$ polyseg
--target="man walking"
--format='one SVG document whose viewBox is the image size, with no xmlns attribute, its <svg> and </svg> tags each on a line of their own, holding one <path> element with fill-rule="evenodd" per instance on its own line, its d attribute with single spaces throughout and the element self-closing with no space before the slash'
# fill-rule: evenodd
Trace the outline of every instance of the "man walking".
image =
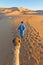
<svg viewBox="0 0 43 65">
<path fill-rule="evenodd" d="M 20 33 L 21 38 L 24 37 L 25 29 L 25 25 L 23 21 L 21 21 L 21 23 L 19 27 L 18 28 L 18 29 Z"/>
</svg>

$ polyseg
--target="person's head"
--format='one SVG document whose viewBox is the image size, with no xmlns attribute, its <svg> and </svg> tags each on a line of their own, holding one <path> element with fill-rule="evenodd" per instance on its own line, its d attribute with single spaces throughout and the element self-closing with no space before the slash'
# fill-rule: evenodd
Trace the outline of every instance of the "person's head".
<svg viewBox="0 0 43 65">
<path fill-rule="evenodd" d="M 22 24 L 25 22 L 21 21 L 21 25 Z"/>
</svg>

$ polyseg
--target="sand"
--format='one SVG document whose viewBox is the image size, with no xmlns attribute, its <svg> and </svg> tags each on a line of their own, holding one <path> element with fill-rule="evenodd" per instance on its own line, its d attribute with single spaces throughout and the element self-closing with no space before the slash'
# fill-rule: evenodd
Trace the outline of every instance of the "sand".
<svg viewBox="0 0 43 65">
<path fill-rule="evenodd" d="M 31 26 L 33 26 L 37 30 L 37 32 L 39 32 L 39 34 L 42 40 L 43 40 L 43 16 L 38 16 L 36 15 L 36 16 L 35 15 L 30 15 L 30 16 L 29 15 L 19 15 L 19 16 L 6 16 L 2 14 L 0 15 L 0 65 L 7 65 L 8 64 L 8 65 L 11 65 L 12 64 L 12 56 L 14 55 L 12 54 L 12 47 L 13 47 L 13 44 L 12 41 L 14 37 L 19 36 L 19 33 L 17 29 L 21 21 L 24 21 L 25 24 L 27 28 L 27 22 L 29 22 Z M 26 62 L 24 61 L 23 63 L 21 63 L 23 65 L 25 63 L 25 65 L 26 65 L 26 62 L 28 63 L 27 61 Z M 25 32 L 25 35 L 27 34 L 27 31 Z M 24 53 L 24 51 L 21 51 L 21 53 Z M 25 44 L 26 48 L 25 49 L 27 49 L 27 46 Z M 24 50 L 24 48 L 22 46 L 23 50 Z M 27 57 L 25 58 L 25 56 L 24 57 L 25 60 Z M 23 42 L 23 43 L 26 43 L 26 42 Z M 24 39 L 25 39 L 25 36 Z M 22 55 L 21 56 L 23 57 Z M 34 63 L 35 61 L 33 62 Z M 32 64 L 29 64 L 32 65 Z M 32 59 L 31 60 L 32 61 Z M 22 62 L 22 60 L 21 61 Z M 42 64 L 43 65 L 43 63 Z M 28 29 L 27 30 L 28 30 Z M 25 52 L 26 53 L 26 52 Z M 23 59 L 23 58 L 22 59 Z M 33 59 L 34 60 L 34 59 Z M 41 64 L 40 65 L 41 65 Z"/>
<path fill-rule="evenodd" d="M 10 21 L 9 18 L 7 18 L 3 16 L 0 17 L 4 17 L 0 20 L 0 65 L 6 65 L 6 63 L 8 59 L 9 51 L 12 49 L 9 49 L 13 46 L 11 46 L 12 42 L 12 36 L 11 31 L 12 33 L 11 28 L 12 27 L 11 22 L 8 21 Z"/>
</svg>

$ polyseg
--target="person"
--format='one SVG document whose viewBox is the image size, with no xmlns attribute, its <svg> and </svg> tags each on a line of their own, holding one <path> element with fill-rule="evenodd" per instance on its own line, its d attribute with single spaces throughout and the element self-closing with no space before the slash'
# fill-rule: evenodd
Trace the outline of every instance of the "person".
<svg viewBox="0 0 43 65">
<path fill-rule="evenodd" d="M 18 28 L 18 29 L 20 33 L 21 38 L 24 37 L 25 29 L 25 25 L 23 21 L 21 21 L 21 23 L 19 27 Z"/>
</svg>

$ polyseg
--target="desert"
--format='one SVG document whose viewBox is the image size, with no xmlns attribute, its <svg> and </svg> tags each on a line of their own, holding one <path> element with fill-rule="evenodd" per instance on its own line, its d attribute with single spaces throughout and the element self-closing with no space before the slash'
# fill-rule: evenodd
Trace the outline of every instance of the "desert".
<svg viewBox="0 0 43 65">
<path fill-rule="evenodd" d="M 13 41 L 12 43 L 13 38 L 18 37 L 20 37 L 18 30 L 18 27 L 21 21 L 24 21 L 24 23 L 26 27 L 25 34 L 23 39 L 20 40 L 22 40 L 20 50 L 20 59 L 19 57 L 20 61 L 20 65 L 43 65 L 43 14 L 42 16 L 43 12 L 41 11 L 37 11 L 26 9 L 22 7 L 18 8 L 19 7 L 14 7 L 10 8 L 0 8 L 0 65 L 12 65 L 13 55 L 12 51 L 13 53 L 12 48 L 13 50 Z"/>
</svg>

